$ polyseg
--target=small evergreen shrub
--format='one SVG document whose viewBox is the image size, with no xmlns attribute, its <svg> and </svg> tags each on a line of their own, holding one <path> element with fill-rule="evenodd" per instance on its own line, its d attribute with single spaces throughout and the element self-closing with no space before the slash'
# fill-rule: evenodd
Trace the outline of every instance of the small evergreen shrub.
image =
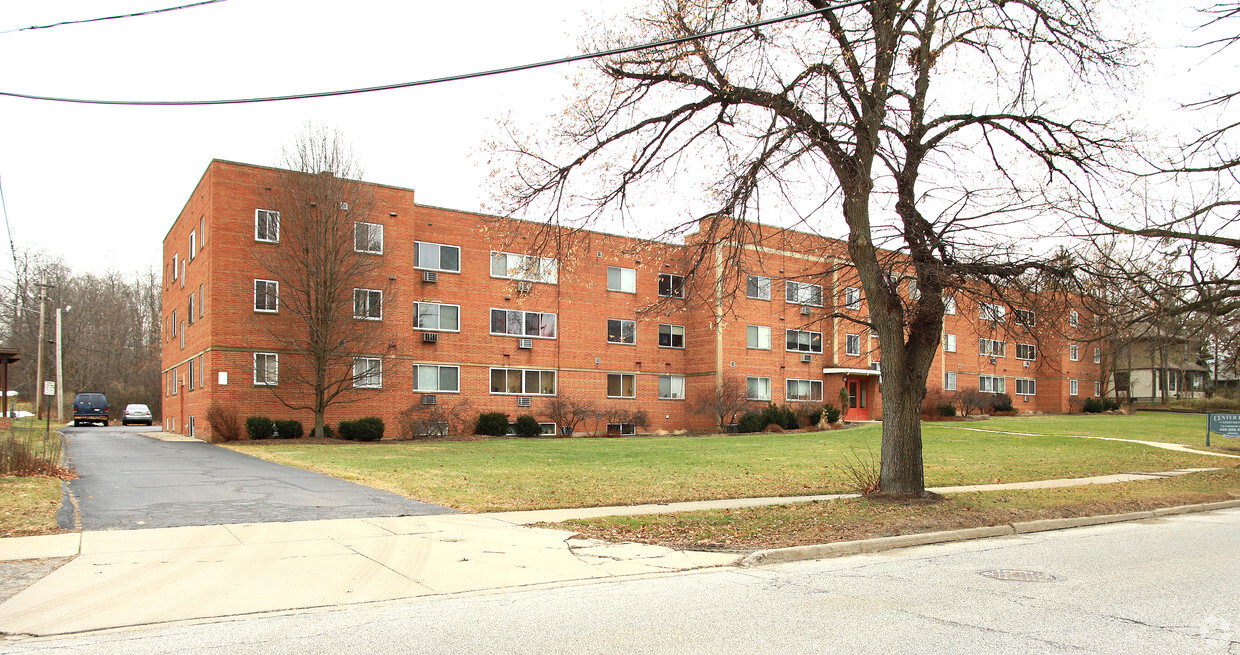
<svg viewBox="0 0 1240 655">
<path fill-rule="evenodd" d="M 997 412 L 1011 412 L 1015 411 L 1013 404 L 1012 398 L 1006 394 L 994 394 L 991 400 L 990 409 Z"/>
<path fill-rule="evenodd" d="M 741 433 L 753 433 L 762 431 L 766 424 L 764 420 L 764 413 L 753 411 L 749 411 L 742 416 L 738 421 L 737 426 L 737 431 Z"/>
<path fill-rule="evenodd" d="M 841 410 L 833 405 L 828 404 L 823 407 L 823 412 L 826 416 L 826 419 L 829 424 L 833 424 L 839 422 L 841 413 Z"/>
<path fill-rule="evenodd" d="M 1083 412 L 1088 413 L 1099 413 L 1103 411 L 1103 405 L 1099 400 L 1092 398 L 1086 398 L 1083 404 Z"/>
<path fill-rule="evenodd" d="M 383 436 L 384 426 L 382 419 L 375 417 L 367 417 L 353 421 L 344 421 L 339 424 L 339 430 L 340 438 L 353 441 L 372 442 L 381 440 Z"/>
<path fill-rule="evenodd" d="M 515 422 L 515 432 L 516 436 L 528 438 L 541 436 L 542 429 L 536 418 L 530 415 L 519 415 Z"/>
<path fill-rule="evenodd" d="M 292 439 L 301 438 L 304 433 L 302 425 L 299 421 L 293 420 L 275 420 L 274 423 L 277 438 L 284 439 Z"/>
<path fill-rule="evenodd" d="M 259 440 L 270 439 L 274 437 L 275 426 L 272 420 L 265 416 L 250 416 L 245 421 L 245 427 L 247 435 L 251 440 Z"/>
<path fill-rule="evenodd" d="M 476 423 L 474 431 L 477 435 L 496 436 L 503 436 L 507 434 L 508 422 L 508 414 L 501 412 L 489 412 L 480 414 Z"/>
<path fill-rule="evenodd" d="M 1111 398 L 1105 398 L 1101 401 L 1102 403 L 1103 411 L 1114 411 L 1120 409 L 1120 405 L 1115 399 Z"/>
<path fill-rule="evenodd" d="M 945 403 L 940 403 L 936 406 L 940 416 L 945 417 L 952 417 L 956 416 L 956 409 L 954 405 L 950 403 L 944 402 Z"/>
</svg>

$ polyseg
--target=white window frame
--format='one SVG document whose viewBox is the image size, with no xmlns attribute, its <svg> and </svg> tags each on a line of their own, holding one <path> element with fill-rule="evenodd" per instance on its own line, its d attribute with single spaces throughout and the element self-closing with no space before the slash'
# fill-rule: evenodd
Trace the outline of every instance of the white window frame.
<svg viewBox="0 0 1240 655">
<path fill-rule="evenodd" d="M 558 284 L 558 262 L 556 258 L 498 251 L 491 251 L 490 258 L 490 274 L 492 278 L 505 279 L 551 284 Z M 496 267 L 502 257 L 504 268 L 503 273 L 497 274 Z M 513 257 L 518 258 L 515 266 L 508 261 Z"/>
<path fill-rule="evenodd" d="M 636 270 L 631 268 L 612 266 L 607 266 L 607 290 L 616 292 L 636 294 Z M 616 271 L 618 278 L 617 282 L 618 286 L 612 286 L 612 271 Z"/>
<path fill-rule="evenodd" d="M 1024 396 L 1037 396 L 1036 385 L 1036 380 L 1028 378 L 1015 378 L 1015 395 Z M 1023 385 L 1024 391 L 1021 390 Z"/>
<path fill-rule="evenodd" d="M 1079 381 L 1075 379 L 1069 379 L 1069 396 L 1079 396 Z"/>
<path fill-rule="evenodd" d="M 660 297 L 675 298 L 684 299 L 687 293 L 686 288 L 687 280 L 686 276 L 677 274 L 667 273 L 659 273 L 658 278 L 658 287 L 657 292 Z M 667 281 L 667 293 L 663 293 L 664 282 L 665 278 Z M 676 284 L 679 279 L 679 285 Z"/>
<path fill-rule="evenodd" d="M 1075 362 L 1079 361 L 1079 346 L 1076 344 L 1069 344 L 1069 360 Z"/>
<path fill-rule="evenodd" d="M 382 359 L 373 357 L 355 357 L 353 360 L 353 387 L 361 389 L 381 389 L 383 385 Z M 372 383 L 367 379 L 373 377 L 377 377 L 377 381 Z M 359 364 L 366 368 L 359 374 Z M 374 374 L 372 377 L 372 370 Z"/>
<path fill-rule="evenodd" d="M 628 435 L 636 435 L 636 427 L 634 423 L 620 423 L 610 422 L 606 424 L 606 431 L 610 434 L 614 426 L 617 433 L 623 436 Z"/>
<path fill-rule="evenodd" d="M 659 348 L 685 349 L 685 337 L 686 333 L 685 326 L 672 324 L 659 324 L 658 328 Z M 668 328 L 668 345 L 663 345 L 664 328 Z M 680 345 L 675 345 L 675 340 L 676 336 L 680 336 Z M 679 335 L 676 334 L 679 329 Z"/>
<path fill-rule="evenodd" d="M 1036 344 L 1023 344 L 1018 342 L 1016 345 L 1015 355 L 1015 359 L 1023 361 L 1036 361 L 1036 353 L 1037 349 Z M 1022 349 L 1026 350 L 1025 356 L 1022 356 Z"/>
<path fill-rule="evenodd" d="M 944 380 L 943 389 L 946 391 L 953 391 L 957 390 L 957 373 L 952 371 L 947 371 L 944 375 Z"/>
<path fill-rule="evenodd" d="M 558 372 L 553 369 L 545 369 L 502 367 L 490 367 L 488 375 L 488 387 L 492 395 L 541 396 L 555 396 L 558 389 Z M 507 391 L 507 376 L 509 371 L 520 371 L 522 391 Z M 495 371 L 505 371 L 505 391 L 495 391 L 493 387 L 493 380 Z M 542 379 L 544 373 L 550 373 L 553 386 L 552 392 L 547 393 L 542 392 Z M 530 371 L 538 374 L 538 388 L 532 391 L 526 388 Z"/>
<path fill-rule="evenodd" d="M 746 381 L 746 399 L 752 401 L 765 401 L 769 402 L 771 399 L 771 378 L 759 376 L 747 376 Z M 759 387 L 765 381 L 765 396 L 763 396 L 761 388 L 759 388 L 756 396 L 752 391 L 755 381 Z"/>
<path fill-rule="evenodd" d="M 1072 327 L 1077 327 L 1079 324 L 1079 315 L 1078 311 L 1073 309 L 1069 313 L 1069 325 Z"/>
<path fill-rule="evenodd" d="M 381 321 L 383 317 L 383 294 L 382 290 L 354 288 L 354 319 L 358 320 Z M 359 296 L 365 298 L 364 309 L 362 314 L 358 315 L 358 306 Z M 373 316 L 373 306 L 376 293 L 378 300 L 378 316 Z"/>
<path fill-rule="evenodd" d="M 945 333 L 944 338 L 944 352 L 949 352 L 953 353 L 957 352 L 957 335 L 953 333 Z"/>
<path fill-rule="evenodd" d="M 986 393 L 992 393 L 997 394 L 1002 393 L 1006 393 L 1006 378 L 1003 376 L 997 376 L 979 375 L 979 391 Z"/>
<path fill-rule="evenodd" d="M 194 324 L 195 316 L 194 308 L 195 304 L 195 296 L 192 292 L 188 297 L 187 316 L 188 323 L 191 327 Z"/>
<path fill-rule="evenodd" d="M 1100 347 L 1095 347 L 1093 353 L 1093 364 L 1101 364 L 1101 351 Z"/>
<path fill-rule="evenodd" d="M 979 339 L 979 355 L 989 357 L 1006 357 L 1006 342 L 1001 340 L 991 339 L 983 337 Z"/>
<path fill-rule="evenodd" d="M 616 398 L 631 399 L 637 397 L 636 390 L 636 375 L 632 373 L 613 373 L 609 372 L 607 375 L 605 391 L 607 398 Z M 632 395 L 615 395 L 611 395 L 610 382 L 612 376 L 618 376 L 620 379 L 621 394 L 622 394 L 625 386 L 624 379 L 626 377 L 632 378 Z"/>
<path fill-rule="evenodd" d="M 460 305 L 444 303 L 424 302 L 419 301 L 414 303 L 413 312 L 413 329 L 423 331 L 446 332 L 460 332 L 461 318 Z M 438 327 L 429 327 L 421 325 L 421 310 L 424 306 L 435 307 L 436 309 L 435 316 Z M 456 313 L 456 329 L 451 329 L 443 328 L 443 307 L 451 307 L 455 309 Z"/>
<path fill-rule="evenodd" d="M 1014 324 L 1031 328 L 1036 326 L 1036 313 L 1034 310 L 1014 309 Z"/>
<path fill-rule="evenodd" d="M 847 309 L 855 310 L 859 310 L 861 305 L 861 293 L 859 288 L 855 287 L 845 287 L 845 305 Z"/>
<path fill-rule="evenodd" d="M 1094 381 L 1093 386 L 1094 384 L 1094 397 L 1101 397 L 1101 381 Z"/>
<path fill-rule="evenodd" d="M 660 374 L 658 384 L 658 398 L 662 400 L 685 400 L 685 376 L 674 374 Z M 668 395 L 664 395 L 664 381 L 667 381 L 669 388 Z M 679 394 L 677 395 L 676 384 L 679 383 Z"/>
<path fill-rule="evenodd" d="M 771 350 L 771 334 L 772 330 L 770 326 L 752 325 L 747 325 L 746 336 L 747 349 Z M 763 341 L 762 335 L 765 334 L 765 346 L 762 345 Z M 751 344 L 751 334 L 754 338 Z M 751 345 L 755 343 L 758 345 Z"/>
<path fill-rule="evenodd" d="M 421 241 L 414 241 L 414 268 L 420 270 L 424 270 L 456 274 L 460 274 L 461 258 L 461 247 L 453 245 Z M 444 249 L 454 249 L 456 253 L 457 268 L 432 267 L 421 264 L 421 251 L 423 247 L 437 247 L 439 250 L 439 260 L 441 264 L 443 260 L 442 253 Z"/>
<path fill-rule="evenodd" d="M 818 307 L 823 307 L 822 285 L 789 280 L 785 282 L 785 303 Z M 808 292 L 809 298 L 802 300 L 801 296 Z M 814 301 L 815 292 L 816 290 L 817 302 Z"/>
<path fill-rule="evenodd" d="M 256 386 L 277 386 L 279 377 L 279 368 L 278 353 L 256 352 L 253 355 L 253 384 Z M 259 369 L 259 357 L 262 357 L 264 362 L 263 367 L 264 376 L 261 382 L 258 375 Z M 275 365 L 275 373 L 271 374 L 270 365 L 273 361 Z M 174 382 L 174 394 L 175 392 L 175 380 Z"/>
<path fill-rule="evenodd" d="M 555 436 L 557 433 L 557 425 L 552 422 L 537 422 L 541 429 L 541 436 Z M 516 436 L 516 422 L 511 420 L 508 424 L 507 436 Z"/>
<path fill-rule="evenodd" d="M 255 225 L 254 238 L 256 242 L 273 243 L 279 243 L 280 225 L 280 216 L 278 211 L 262 209 L 255 209 Z M 260 231 L 261 220 L 265 218 L 267 222 L 266 227 L 266 238 Z M 271 235 L 272 228 L 274 228 L 274 235 Z"/>
<path fill-rule="evenodd" d="M 771 281 L 769 277 L 761 276 L 748 273 L 746 283 L 746 298 L 771 301 Z M 750 289 L 751 283 L 756 291 L 751 294 Z"/>
<path fill-rule="evenodd" d="M 189 252 L 188 257 L 191 262 L 195 259 L 196 254 L 197 250 L 197 237 L 196 239 L 197 231 L 191 231 L 189 242 Z"/>
<path fill-rule="evenodd" d="M 984 303 L 979 303 L 979 319 L 996 323 L 1001 323 L 1005 322 L 1007 308 L 1003 305 L 995 303 Z"/>
<path fill-rule="evenodd" d="M 354 221 L 354 252 L 369 254 L 373 254 L 382 255 L 384 251 L 384 227 L 382 224 L 359 221 Z M 370 246 L 373 228 L 378 228 L 378 250 L 374 250 L 367 248 L 358 248 L 358 231 L 362 226 L 366 226 L 366 245 Z"/>
<path fill-rule="evenodd" d="M 911 278 L 908 282 L 908 296 L 910 300 L 915 301 L 919 300 L 921 296 L 921 293 L 917 285 L 917 280 Z"/>
<path fill-rule="evenodd" d="M 525 338 L 556 339 L 558 335 L 558 316 L 556 313 L 509 309 L 491 307 L 488 315 L 490 334 L 494 336 L 512 336 Z M 523 315 L 521 320 L 522 330 L 522 334 L 516 334 L 508 332 L 495 332 L 493 317 L 495 311 L 500 311 L 505 312 L 505 330 L 508 325 L 507 314 L 511 312 L 518 312 Z M 535 314 L 539 315 L 539 331 L 541 334 L 543 322 L 543 316 L 549 315 L 554 317 L 555 328 L 556 334 L 551 336 L 544 336 L 540 334 L 530 334 L 524 333 L 528 314 Z"/>
<path fill-rule="evenodd" d="M 786 329 L 785 340 L 786 351 L 791 352 L 814 353 L 819 354 L 823 352 L 822 345 L 822 333 L 813 331 L 803 330 Z M 797 333 L 798 348 L 795 349 L 786 347 L 789 340 L 788 338 L 791 333 Z M 808 344 L 808 348 L 800 348 L 800 334 L 806 334 L 811 335 Z M 815 351 L 813 347 L 813 335 L 818 335 L 818 347 Z"/>
<path fill-rule="evenodd" d="M 254 279 L 254 312 L 259 313 L 275 314 L 278 313 L 279 303 L 279 282 L 274 280 Z M 269 309 L 265 308 L 266 302 L 263 309 L 258 306 L 259 291 L 258 286 L 261 282 L 266 285 L 274 285 L 273 308 Z M 269 296 L 265 288 L 263 293 L 264 301 Z"/>
<path fill-rule="evenodd" d="M 822 402 L 822 380 L 800 379 L 790 378 L 785 380 L 786 396 L 786 402 Z M 803 382 L 808 384 L 810 393 L 808 397 L 798 395 L 794 397 L 791 393 L 791 388 L 795 382 L 799 388 Z"/>
<path fill-rule="evenodd" d="M 413 391 L 419 393 L 460 393 L 460 367 L 453 365 L 421 364 L 412 364 L 412 371 Z M 420 375 L 423 369 L 432 369 L 436 369 L 436 384 L 434 389 L 421 387 L 421 380 Z M 442 374 L 445 369 L 454 369 L 456 378 L 456 389 L 447 389 L 443 388 L 443 379 Z"/>
<path fill-rule="evenodd" d="M 172 261 L 172 280 L 177 281 L 180 276 L 179 253 L 174 253 Z"/>
<path fill-rule="evenodd" d="M 607 343 L 611 344 L 628 345 L 636 345 L 636 321 L 627 319 L 618 319 L 608 318 L 606 332 Z M 618 328 L 617 339 L 612 339 L 612 323 L 618 323 Z M 630 340 L 625 341 L 626 325 L 629 329 L 628 334 L 631 336 Z"/>
<path fill-rule="evenodd" d="M 861 345 L 860 347 L 861 338 L 859 334 L 846 334 L 846 343 L 845 352 L 846 356 L 861 356 Z"/>
<path fill-rule="evenodd" d="M 944 315 L 956 315 L 957 311 L 957 304 L 954 296 L 947 296 L 943 298 L 944 306 Z"/>
<path fill-rule="evenodd" d="M 204 285 L 200 283 L 198 294 L 198 314 L 199 318 L 203 317 L 205 313 L 205 294 Z"/>
</svg>

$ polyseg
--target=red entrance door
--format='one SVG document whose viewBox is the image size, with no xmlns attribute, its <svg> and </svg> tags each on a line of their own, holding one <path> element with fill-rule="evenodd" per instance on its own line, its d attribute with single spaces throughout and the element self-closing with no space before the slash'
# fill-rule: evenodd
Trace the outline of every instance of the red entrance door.
<svg viewBox="0 0 1240 655">
<path fill-rule="evenodd" d="M 854 420 L 859 421 L 870 420 L 870 416 L 867 405 L 867 389 L 868 385 L 866 381 L 848 380 L 847 385 L 849 400 L 849 404 L 845 416 L 845 420 Z"/>
</svg>

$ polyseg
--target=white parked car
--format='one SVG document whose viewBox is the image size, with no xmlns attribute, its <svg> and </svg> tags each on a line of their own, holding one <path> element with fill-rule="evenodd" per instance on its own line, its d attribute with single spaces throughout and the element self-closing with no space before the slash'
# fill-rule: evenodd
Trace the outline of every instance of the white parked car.
<svg viewBox="0 0 1240 655">
<path fill-rule="evenodd" d="M 128 425 L 132 423 L 138 423 L 148 425 L 152 425 L 152 416 L 149 407 L 144 404 L 128 404 L 123 412 L 122 421 L 122 425 Z"/>
</svg>

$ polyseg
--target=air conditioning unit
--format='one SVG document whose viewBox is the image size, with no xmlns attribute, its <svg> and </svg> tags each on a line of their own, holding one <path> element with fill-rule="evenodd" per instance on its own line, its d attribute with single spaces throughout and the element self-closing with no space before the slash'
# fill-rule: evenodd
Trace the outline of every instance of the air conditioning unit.
<svg viewBox="0 0 1240 655">
<path fill-rule="evenodd" d="M 1024 396 L 1023 399 L 1024 402 L 1029 402 L 1030 398 L 1029 396 Z"/>
<path fill-rule="evenodd" d="M 437 405 L 437 396 L 433 394 L 423 394 L 421 397 L 421 404 L 426 405 Z"/>
<path fill-rule="evenodd" d="M 527 293 L 532 291 L 533 287 L 533 283 L 526 281 L 522 281 L 517 283 L 517 292 Z"/>
<path fill-rule="evenodd" d="M 343 201 L 339 203 L 340 210 L 344 211 L 348 211 L 349 209 L 349 203 Z"/>
<path fill-rule="evenodd" d="M 517 402 L 517 407 L 531 407 L 531 397 L 518 397 Z"/>
<path fill-rule="evenodd" d="M 810 315 L 812 311 L 811 307 L 807 305 L 802 305 L 800 312 L 803 315 Z"/>
<path fill-rule="evenodd" d="M 423 282 L 430 283 L 436 283 L 438 280 L 438 272 L 432 271 L 424 271 L 422 274 L 422 278 Z"/>
<path fill-rule="evenodd" d="M 518 348 L 523 349 L 532 349 L 533 340 L 530 338 L 518 338 Z"/>
<path fill-rule="evenodd" d="M 995 365 L 993 364 L 997 364 L 997 358 L 995 357 L 991 357 L 990 360 L 990 364 Z"/>
<path fill-rule="evenodd" d="M 437 343 L 439 334 L 436 332 L 422 332 L 422 341 L 425 343 Z"/>
<path fill-rule="evenodd" d="M 1026 368 L 1030 368 L 1031 364 L 1030 361 L 1027 360 L 1023 362 L 1023 367 Z"/>
<path fill-rule="evenodd" d="M 802 354 L 801 357 L 801 362 L 806 363 L 810 363 L 812 360 L 812 356 L 809 354 Z"/>
</svg>

